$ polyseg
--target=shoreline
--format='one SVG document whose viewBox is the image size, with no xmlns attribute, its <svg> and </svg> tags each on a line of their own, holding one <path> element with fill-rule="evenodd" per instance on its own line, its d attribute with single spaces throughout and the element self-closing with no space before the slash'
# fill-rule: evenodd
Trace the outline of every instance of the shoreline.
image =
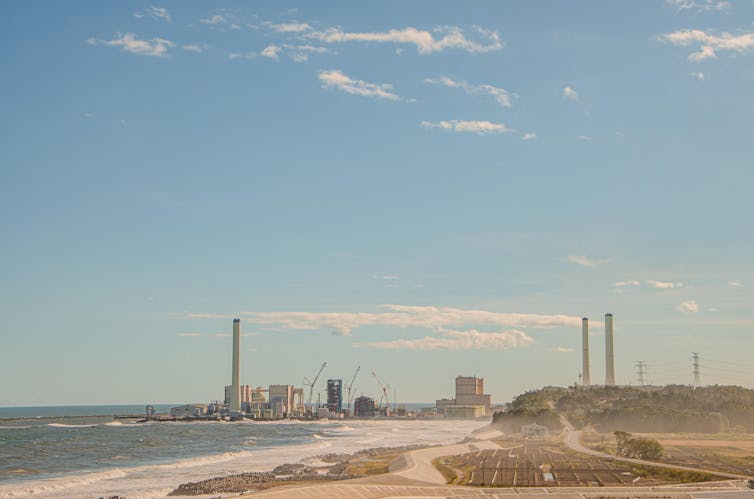
<svg viewBox="0 0 754 499">
<path fill-rule="evenodd" d="M 298 462 L 279 465 L 270 471 L 239 473 L 192 482 L 183 483 L 167 495 L 173 497 L 181 497 L 217 494 L 242 494 L 261 491 L 280 486 L 292 485 L 321 484 L 344 480 L 348 480 L 387 473 L 390 471 L 392 462 L 399 459 L 409 451 L 434 447 L 423 445 L 411 444 L 402 446 L 367 448 L 351 453 L 329 453 L 302 459 Z M 361 460 L 381 462 L 387 466 L 374 466 L 372 472 L 353 473 L 348 470 L 357 466 Z"/>
</svg>

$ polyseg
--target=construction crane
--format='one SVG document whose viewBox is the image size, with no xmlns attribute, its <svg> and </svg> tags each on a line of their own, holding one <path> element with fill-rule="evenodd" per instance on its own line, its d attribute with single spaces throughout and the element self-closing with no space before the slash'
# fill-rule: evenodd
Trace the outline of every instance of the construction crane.
<svg viewBox="0 0 754 499">
<path fill-rule="evenodd" d="M 389 405 L 389 400 L 388 391 L 390 387 L 374 372 L 371 373 L 375 379 L 380 387 L 381 391 L 382 391 L 382 395 L 380 399 L 380 405 L 381 403 L 382 397 L 384 397 L 386 410 L 386 416 L 390 412 Z"/>
<path fill-rule="evenodd" d="M 313 381 L 310 381 L 308 378 L 304 377 L 302 384 L 310 388 L 309 393 L 307 405 L 311 409 L 311 405 L 314 387 L 316 383 L 322 372 L 326 366 L 326 362 L 324 362 L 320 368 Z"/>
<path fill-rule="evenodd" d="M 347 400 L 348 414 L 352 417 L 351 408 L 352 397 L 351 395 L 354 382 L 360 370 L 360 366 L 357 366 L 356 370 L 349 384 L 346 385 L 347 393 Z"/>
</svg>

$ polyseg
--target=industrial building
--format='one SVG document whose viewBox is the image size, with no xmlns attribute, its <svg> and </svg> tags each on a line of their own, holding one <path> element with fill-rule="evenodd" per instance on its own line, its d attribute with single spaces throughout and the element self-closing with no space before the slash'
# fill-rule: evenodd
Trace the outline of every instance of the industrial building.
<svg viewBox="0 0 754 499">
<path fill-rule="evenodd" d="M 458 376 L 455 381 L 455 398 L 451 399 L 437 399 L 436 404 L 437 412 L 443 414 L 447 417 L 462 418 L 474 418 L 489 415 L 491 406 L 491 396 L 488 394 L 484 394 L 484 379 L 473 376 Z"/>
<path fill-rule="evenodd" d="M 354 404 L 354 413 L 355 417 L 364 418 L 371 417 L 375 417 L 376 408 L 374 399 L 369 397 L 364 396 L 360 396 L 355 399 Z"/>
<path fill-rule="evenodd" d="M 615 381 L 614 335 L 614 319 L 612 313 L 605 313 L 605 386 L 615 386 Z M 589 338 L 589 332 L 588 317 L 582 318 L 582 371 L 580 375 L 581 379 L 581 386 L 586 387 L 591 386 L 590 365 Z"/>
<path fill-rule="evenodd" d="M 187 404 L 171 408 L 170 411 L 171 416 L 178 418 L 190 418 L 201 417 L 207 413 L 207 405 L 203 404 Z"/>
<path fill-rule="evenodd" d="M 343 384 L 341 379 L 327 379 L 327 407 L 331 413 L 336 414 L 342 413 L 342 392 Z"/>
</svg>

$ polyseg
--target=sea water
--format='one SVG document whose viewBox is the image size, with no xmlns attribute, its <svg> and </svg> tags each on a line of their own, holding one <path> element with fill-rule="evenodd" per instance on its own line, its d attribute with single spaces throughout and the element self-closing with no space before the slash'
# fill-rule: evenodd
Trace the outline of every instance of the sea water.
<svg viewBox="0 0 754 499">
<path fill-rule="evenodd" d="M 95 414 L 136 413 L 124 407 L 93 408 L 46 408 L 0 409 L 0 418 L 31 417 L 35 419 L 0 420 L 0 497 L 95 498 L 119 495 L 134 498 L 162 497 L 182 483 L 249 471 L 268 471 L 281 464 L 297 462 L 328 453 L 351 453 L 362 449 L 420 444 L 429 445 L 453 443 L 462 439 L 486 423 L 477 421 L 409 420 L 286 421 L 256 422 L 160 422 L 138 423 L 133 420 L 116 420 L 111 417 L 74 417 Z"/>
</svg>

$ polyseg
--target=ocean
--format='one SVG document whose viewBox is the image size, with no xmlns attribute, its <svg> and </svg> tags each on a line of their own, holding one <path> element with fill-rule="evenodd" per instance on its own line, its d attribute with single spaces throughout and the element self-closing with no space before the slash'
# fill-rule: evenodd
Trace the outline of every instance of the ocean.
<svg viewBox="0 0 754 499">
<path fill-rule="evenodd" d="M 423 444 L 445 444 L 463 440 L 471 431 L 487 424 L 478 421 L 408 420 L 385 420 L 233 422 L 163 422 L 137 423 L 133 420 L 114 420 L 110 414 L 143 414 L 144 406 L 82 406 L 72 407 L 0 408 L 0 497 L 77 498 L 95 498 L 122 495 L 130 499 L 164 497 L 181 483 L 249 471 L 268 471 L 281 464 L 298 462 L 328 453 L 349 453 L 368 448 Z M 156 405 L 157 412 L 164 412 L 170 405 Z M 23 417 L 32 419 L 10 420 Z"/>
</svg>

